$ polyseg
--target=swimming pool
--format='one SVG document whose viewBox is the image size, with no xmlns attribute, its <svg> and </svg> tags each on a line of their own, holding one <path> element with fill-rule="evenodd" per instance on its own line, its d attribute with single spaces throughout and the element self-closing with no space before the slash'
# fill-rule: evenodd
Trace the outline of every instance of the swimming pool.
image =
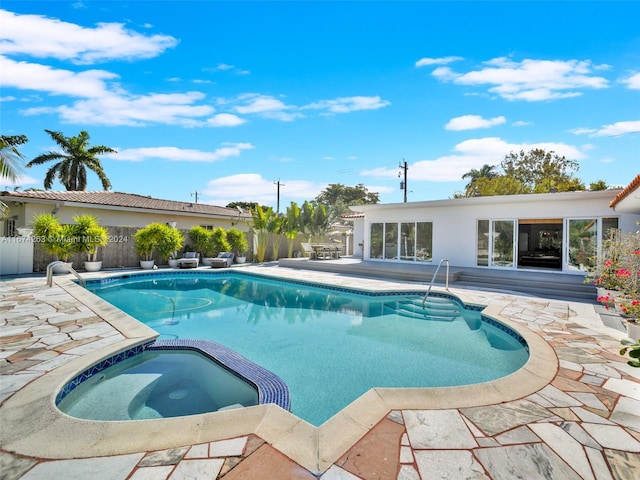
<svg viewBox="0 0 640 480">
<path fill-rule="evenodd" d="M 329 289 L 301 282 L 288 282 L 235 272 L 198 271 L 185 273 L 157 272 L 88 281 L 87 286 L 92 292 L 156 330 L 162 339 L 197 339 L 213 341 L 224 345 L 274 373 L 285 381 L 291 393 L 291 412 L 312 424 L 318 426 L 372 387 L 428 387 L 461 385 L 485 382 L 505 376 L 520 368 L 528 360 L 528 351 L 521 337 L 498 322 L 482 317 L 479 311 L 466 309 L 454 299 L 433 294 L 425 310 L 421 305 L 421 296 L 411 292 L 372 294 L 337 288 Z"/>
</svg>

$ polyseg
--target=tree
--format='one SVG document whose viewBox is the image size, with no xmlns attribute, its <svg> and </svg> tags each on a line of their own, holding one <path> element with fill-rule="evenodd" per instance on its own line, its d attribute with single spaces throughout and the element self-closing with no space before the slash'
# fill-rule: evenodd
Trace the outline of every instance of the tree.
<svg viewBox="0 0 640 480">
<path fill-rule="evenodd" d="M 511 195 L 530 193 L 522 183 L 512 177 L 504 176 L 498 176 L 493 178 L 481 177 L 475 181 L 472 188 L 474 195 L 482 196 Z"/>
<path fill-rule="evenodd" d="M 282 229 L 283 232 L 288 241 L 288 258 L 293 258 L 293 250 L 294 242 L 299 232 L 300 226 L 300 217 L 301 211 L 297 203 L 292 201 L 287 209 L 284 223 Z"/>
<path fill-rule="evenodd" d="M 268 229 L 272 218 L 276 215 L 271 207 L 267 208 L 266 210 L 259 206 L 255 207 L 257 208 L 251 210 L 252 220 L 252 227 L 257 237 L 257 244 L 256 257 L 259 263 L 264 262 L 266 256 L 268 241 Z"/>
<path fill-rule="evenodd" d="M 318 237 L 326 233 L 330 224 L 330 218 L 325 205 L 312 202 L 305 201 L 302 206 L 300 214 L 300 228 L 309 238 L 310 241 L 312 237 Z"/>
<path fill-rule="evenodd" d="M 462 179 L 470 179 L 469 183 L 465 187 L 465 196 L 470 197 L 475 195 L 479 193 L 475 187 L 476 182 L 481 178 L 485 178 L 490 180 L 500 175 L 495 171 L 496 166 L 485 164 L 479 169 L 472 169 L 468 172 L 462 175 Z"/>
<path fill-rule="evenodd" d="M 585 188 L 581 181 L 572 175 L 580 169 L 578 163 L 560 156 L 551 151 L 547 152 L 543 149 L 535 148 L 527 152 L 522 151 L 518 153 L 510 152 L 501 163 L 505 176 L 512 178 L 523 184 L 527 192 L 536 193 L 544 193 L 549 192 L 550 188 L 554 188 L 558 191 L 569 191 L 584 190 Z"/>
<path fill-rule="evenodd" d="M 10 136 L 0 135 L 0 177 L 7 178 L 13 181 L 16 180 L 21 172 L 21 161 L 24 157 L 20 152 L 17 147 L 28 142 L 28 138 L 24 135 Z"/>
<path fill-rule="evenodd" d="M 379 194 L 374 192 L 369 192 L 363 184 L 359 184 L 355 186 L 345 186 L 341 184 L 331 184 L 314 199 L 314 203 L 324 205 L 329 215 L 329 224 L 333 223 L 338 220 L 342 214 L 349 212 L 349 205 L 374 204 L 379 203 Z"/>
<path fill-rule="evenodd" d="M 255 202 L 234 201 L 226 205 L 226 208 L 235 208 L 239 207 L 244 210 L 242 211 L 247 211 L 247 212 L 252 210 L 259 206 L 260 205 L 256 202 Z M 265 209 L 268 208 L 264 206 L 261 208 Z"/>
<path fill-rule="evenodd" d="M 602 180 L 597 180 L 594 182 L 590 183 L 589 188 L 590 191 L 604 191 L 609 189 L 609 186 L 606 181 Z"/>
<path fill-rule="evenodd" d="M 11 136 L 0 135 L 0 178 L 5 178 L 15 182 L 21 172 L 21 163 L 23 156 L 16 147 L 29 141 L 25 135 Z M 8 217 L 9 207 L 0 200 L 0 221 Z"/>
<path fill-rule="evenodd" d="M 117 153 L 114 149 L 101 145 L 89 147 L 89 134 L 85 131 L 81 131 L 78 136 L 66 137 L 60 132 L 45 130 L 63 151 L 61 152 L 51 151 L 36 157 L 27 164 L 28 168 L 52 161 L 56 162 L 48 171 L 45 177 L 44 186 L 46 190 L 51 190 L 54 179 L 58 179 L 68 191 L 85 191 L 87 186 L 87 169 L 92 170 L 99 178 L 105 191 L 112 186 L 104 171 L 101 162 L 96 156 L 107 153 Z"/>
</svg>

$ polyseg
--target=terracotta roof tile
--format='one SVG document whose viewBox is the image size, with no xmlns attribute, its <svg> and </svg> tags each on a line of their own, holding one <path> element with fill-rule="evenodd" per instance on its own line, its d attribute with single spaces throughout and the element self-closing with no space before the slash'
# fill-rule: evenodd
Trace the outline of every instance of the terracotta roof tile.
<svg viewBox="0 0 640 480">
<path fill-rule="evenodd" d="M 238 217 L 239 212 L 235 209 L 199 203 L 182 202 L 155 198 L 136 194 L 108 191 L 33 191 L 11 192 L 0 192 L 0 196 L 8 196 L 14 199 L 18 198 L 79 203 L 97 205 L 104 205 L 140 209 L 179 212 L 185 212 L 209 215 Z M 243 212 L 242 217 L 250 217 L 249 212 Z"/>
<path fill-rule="evenodd" d="M 618 194 L 610 203 L 610 207 L 613 208 L 633 191 L 640 187 L 640 175 L 639 173 L 631 183 Z"/>
</svg>

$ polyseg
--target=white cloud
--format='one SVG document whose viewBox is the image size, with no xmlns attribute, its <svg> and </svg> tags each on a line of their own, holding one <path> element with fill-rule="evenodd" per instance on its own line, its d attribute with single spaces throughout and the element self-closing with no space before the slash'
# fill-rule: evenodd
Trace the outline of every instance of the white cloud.
<svg viewBox="0 0 640 480">
<path fill-rule="evenodd" d="M 488 137 L 476 139 L 469 139 L 456 145 L 454 154 L 440 157 L 432 160 L 422 160 L 409 165 L 408 175 L 410 181 L 427 181 L 444 182 L 461 181 L 462 176 L 473 168 L 478 169 L 486 164 L 499 166 L 505 156 L 511 152 L 528 151 L 534 148 L 540 148 L 549 151 L 553 151 L 558 155 L 574 160 L 579 160 L 585 158 L 585 154 L 575 146 L 559 143 L 546 142 L 536 143 L 510 144 L 497 137 Z M 385 178 L 397 178 L 397 168 L 378 168 L 361 172 L 361 175 Z"/>
<path fill-rule="evenodd" d="M 516 121 L 512 123 L 512 126 L 517 127 L 519 127 L 533 125 L 533 123 L 528 121 Z"/>
<path fill-rule="evenodd" d="M 63 122 L 77 124 L 107 125 L 112 126 L 120 125 L 139 126 L 154 124 L 180 125 L 193 127 L 202 125 L 202 121 L 193 119 L 213 114 L 214 108 L 207 105 L 197 105 L 196 102 L 204 98 L 204 94 L 196 92 L 169 94 L 151 94 L 144 96 L 135 96 L 126 94 L 118 95 L 110 93 L 98 98 L 77 101 L 73 104 L 56 107 L 49 110 L 58 114 Z M 47 113 L 42 109 L 27 109 L 24 114 Z"/>
<path fill-rule="evenodd" d="M 354 96 L 350 97 L 340 97 L 334 100 L 324 100 L 312 103 L 301 108 L 306 109 L 310 109 L 325 110 L 330 113 L 349 113 L 354 111 L 367 110 L 376 110 L 390 105 L 389 101 L 383 100 L 378 96 Z"/>
<path fill-rule="evenodd" d="M 451 119 L 445 126 L 446 130 L 460 131 L 465 130 L 469 130 L 483 128 L 489 128 L 498 125 L 503 124 L 507 121 L 504 116 L 495 117 L 491 119 L 486 119 L 478 115 L 465 115 Z"/>
<path fill-rule="evenodd" d="M 45 92 L 55 95 L 64 95 L 74 97 L 90 98 L 99 97 L 108 92 L 107 81 L 119 78 L 116 74 L 103 70 L 92 69 L 77 73 L 69 70 L 56 69 L 49 66 L 21 61 L 15 61 L 0 55 L 0 69 L 2 73 L 0 84 L 3 88 L 12 87 L 27 90 L 33 90 Z"/>
<path fill-rule="evenodd" d="M 119 149 L 117 153 L 104 155 L 108 158 L 115 160 L 140 162 L 151 159 L 160 159 L 172 161 L 189 162 L 202 162 L 209 163 L 223 160 L 229 157 L 239 156 L 242 150 L 255 148 L 250 143 L 231 143 L 224 144 L 213 152 L 189 149 L 182 149 L 172 146 Z"/>
<path fill-rule="evenodd" d="M 598 76 L 592 75 L 592 70 L 596 70 L 599 66 L 594 66 L 588 61 L 570 60 L 566 61 L 538 60 L 527 59 L 518 62 L 502 57 L 485 62 L 487 66 L 481 69 L 464 73 L 456 73 L 448 67 L 441 67 L 435 70 L 432 75 L 442 81 L 451 81 L 458 84 L 475 86 L 490 85 L 488 91 L 508 100 L 540 101 L 580 96 L 583 89 L 600 89 L 609 87 L 608 79 Z"/>
<path fill-rule="evenodd" d="M 640 89 L 640 73 L 635 73 L 622 80 L 622 83 L 626 84 L 629 89 L 633 89 L 635 90 Z"/>
<path fill-rule="evenodd" d="M 173 37 L 166 35 L 156 35 L 146 36 L 128 29 L 121 23 L 100 23 L 94 28 L 88 28 L 41 15 L 19 14 L 0 9 L 0 23 L 4 26 L 0 32 L 0 50 L 6 55 L 16 54 L 33 56 L 39 58 L 53 58 L 70 61 L 77 64 L 86 64 L 115 59 L 135 59 L 152 58 L 177 45 L 178 41 Z"/>
<path fill-rule="evenodd" d="M 206 122 L 207 126 L 218 127 L 232 127 L 244 124 L 246 120 L 233 114 L 221 113 L 209 118 Z"/>
<path fill-rule="evenodd" d="M 597 130 L 593 131 L 592 136 L 598 137 L 605 136 L 618 136 L 623 135 L 629 133 L 635 133 L 640 132 L 640 120 L 636 120 L 634 121 L 622 121 L 607 125 L 604 126 Z"/>
<path fill-rule="evenodd" d="M 16 180 L 12 180 L 6 177 L 0 176 L 0 190 L 8 189 L 13 191 L 13 187 L 22 187 L 26 185 L 30 185 L 39 184 L 44 181 L 36 179 L 25 174 L 22 174 L 17 176 Z"/>
<path fill-rule="evenodd" d="M 232 201 L 249 201 L 267 205 L 274 205 L 277 201 L 277 190 L 272 180 L 268 180 L 256 173 L 243 173 L 219 178 L 209 181 L 204 191 L 204 195 L 211 198 L 206 202 L 224 205 Z M 282 182 L 285 186 L 281 188 L 281 197 L 280 201 L 281 211 L 285 210 L 290 201 L 300 202 L 316 196 L 328 185 L 306 181 L 286 179 Z"/>
<path fill-rule="evenodd" d="M 285 121 L 291 121 L 301 116 L 299 113 L 292 112 L 296 108 L 286 104 L 273 96 L 254 93 L 249 93 L 238 96 L 237 101 L 242 103 L 234 107 L 234 111 L 241 114 L 255 114 L 266 118 L 270 118 Z"/>
<path fill-rule="evenodd" d="M 422 58 L 415 63 L 415 66 L 419 68 L 422 67 L 436 65 L 445 65 L 457 61 L 463 60 L 463 57 L 453 56 L 447 56 L 449 57 L 433 58 L 428 57 Z"/>
</svg>

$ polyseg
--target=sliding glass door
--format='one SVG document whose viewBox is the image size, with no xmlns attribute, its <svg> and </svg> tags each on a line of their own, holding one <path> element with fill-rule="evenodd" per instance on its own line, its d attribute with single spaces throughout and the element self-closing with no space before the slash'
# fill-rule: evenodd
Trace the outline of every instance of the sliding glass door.
<svg viewBox="0 0 640 480">
<path fill-rule="evenodd" d="M 591 267 L 595 266 L 598 248 L 598 223 L 597 219 L 569 219 L 567 222 L 568 240 L 567 244 L 568 254 L 566 257 L 567 261 L 567 269 L 571 270 L 586 271 Z"/>
<path fill-rule="evenodd" d="M 433 231 L 432 222 L 404 222 L 400 223 L 388 222 L 386 223 L 372 223 L 370 227 L 370 245 L 369 254 L 371 259 L 399 260 L 408 261 L 432 261 L 432 235 Z"/>
<path fill-rule="evenodd" d="M 515 220 L 488 220 L 484 219 L 477 222 L 476 257 L 476 264 L 479 266 L 491 266 L 509 268 L 514 267 L 515 240 Z"/>
</svg>

